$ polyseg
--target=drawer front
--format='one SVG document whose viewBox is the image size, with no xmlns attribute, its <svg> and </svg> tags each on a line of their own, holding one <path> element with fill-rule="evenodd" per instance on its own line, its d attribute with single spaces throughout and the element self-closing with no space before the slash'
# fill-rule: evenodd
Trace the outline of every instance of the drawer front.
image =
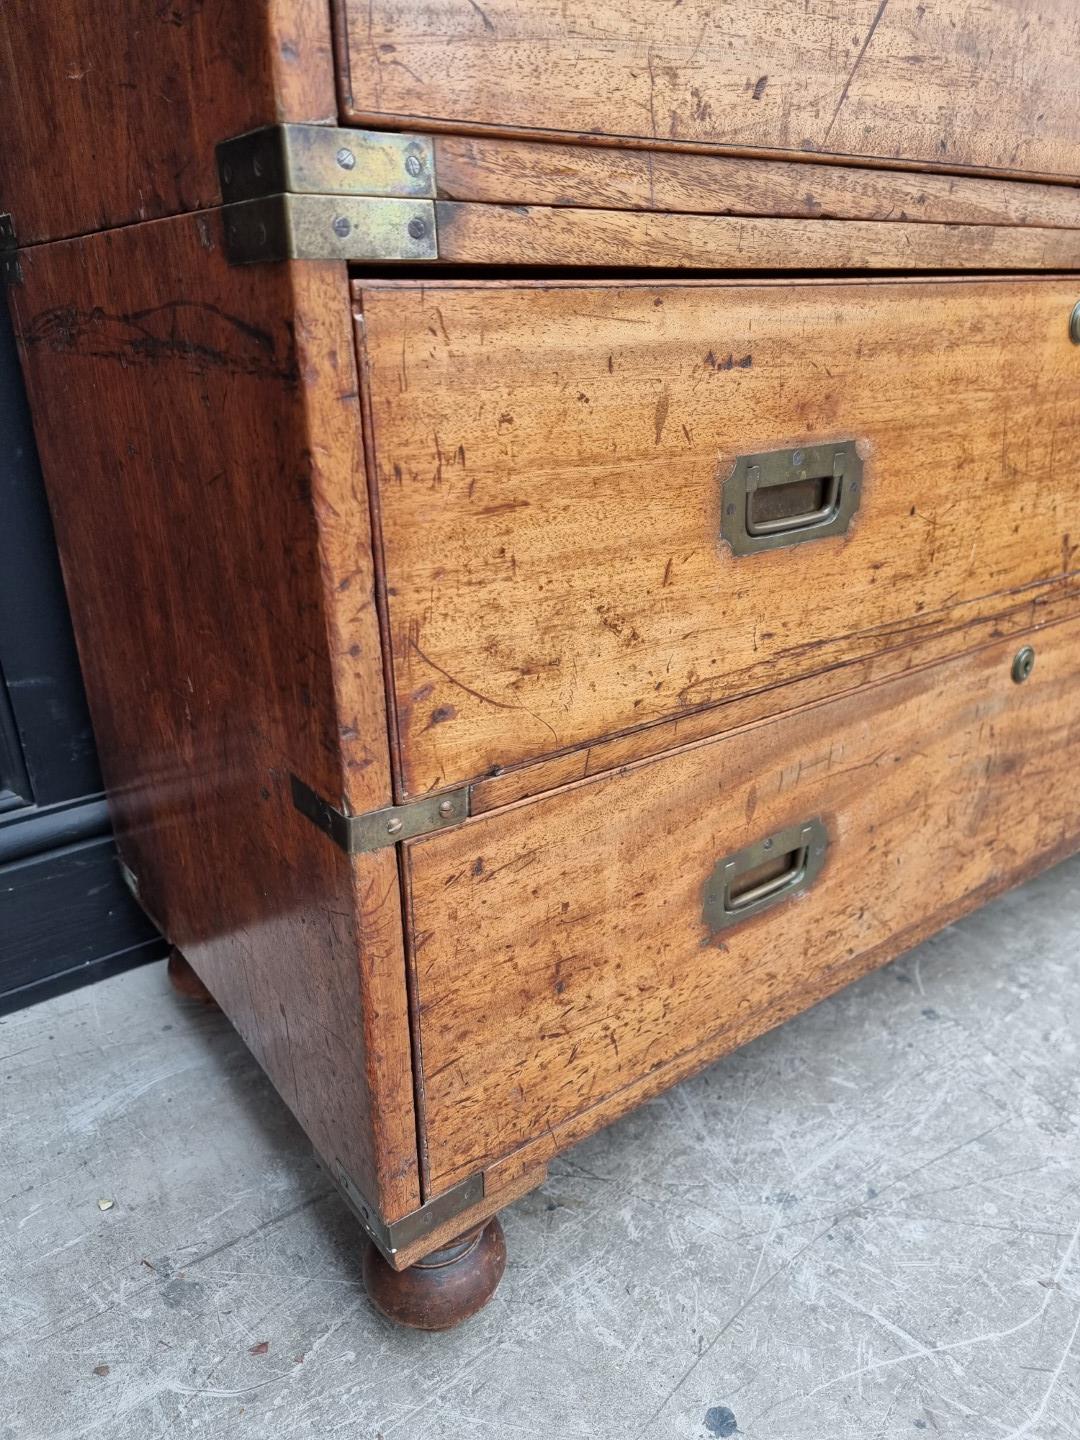
<svg viewBox="0 0 1080 1440">
<path fill-rule="evenodd" d="M 976 6 L 957 0 L 891 0 L 738 0 L 691 0 L 674 6 L 639 0 L 599 4 L 594 0 L 493 0 L 489 3 L 402 3 L 397 0 L 341 0 L 346 61 L 341 81 L 344 107 L 357 121 L 401 121 L 632 140 L 890 160 L 1059 176 L 1080 175 L 1080 113 L 1076 105 L 1076 64 L 1080 49 L 1080 15 L 1073 0 L 1043 0 L 1036 14 L 1028 0 L 985 0 Z"/>
<path fill-rule="evenodd" d="M 381 531 L 398 748 L 405 794 L 453 784 L 869 657 L 902 656 L 907 643 L 940 634 L 962 649 L 965 624 L 1061 594 L 1080 539 L 1080 347 L 1069 342 L 1069 318 L 1080 283 L 1054 280 L 791 283 L 370 284 L 362 289 L 360 327 Z M 754 456 L 820 452 L 830 473 L 837 446 L 862 487 L 842 525 L 789 532 L 780 548 L 740 543 Z M 823 495 L 781 485 L 764 499 L 811 513 Z M 750 516 L 768 524 L 768 504 Z"/>
<path fill-rule="evenodd" d="M 1080 847 L 1080 816 L 1070 778 L 1080 763 L 1080 619 L 1034 633 L 1035 668 L 1023 684 L 1011 677 L 1017 646 L 998 644 L 836 701 L 549 795 L 409 845 L 406 850 L 428 1156 L 435 1188 L 538 1137 L 551 1136 L 593 1108 L 597 1123 L 809 1005 L 1032 870 Z"/>
</svg>

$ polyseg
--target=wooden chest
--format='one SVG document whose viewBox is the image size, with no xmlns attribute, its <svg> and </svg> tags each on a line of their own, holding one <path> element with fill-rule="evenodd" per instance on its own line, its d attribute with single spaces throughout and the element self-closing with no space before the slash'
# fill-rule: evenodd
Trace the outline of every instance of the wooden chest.
<svg viewBox="0 0 1080 1440">
<path fill-rule="evenodd" d="M 371 1239 L 365 1271 L 375 1302 L 398 1319 L 437 1328 L 471 1314 L 495 1288 L 504 1258 L 495 1212 L 542 1180 L 550 1156 L 646 1098 L 897 954 L 1007 886 L 1080 848 L 1080 818 L 1067 780 L 1080 760 L 1080 118 L 1074 94 L 1080 23 L 1067 0 L 1044 4 L 1038 26 L 1014 3 L 755 5 L 415 4 L 277 0 L 259 7 L 111 2 L 100 29 L 64 0 L 0 15 L 14 85 L 3 105 L 4 263 L 92 708 L 129 884 L 175 945 L 178 982 L 209 987 L 295 1113 Z"/>
</svg>

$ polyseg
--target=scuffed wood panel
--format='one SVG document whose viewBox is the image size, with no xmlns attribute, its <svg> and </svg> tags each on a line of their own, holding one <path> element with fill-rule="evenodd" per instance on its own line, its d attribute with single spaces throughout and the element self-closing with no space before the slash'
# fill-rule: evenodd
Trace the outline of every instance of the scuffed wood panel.
<svg viewBox="0 0 1080 1440">
<path fill-rule="evenodd" d="M 877 221 L 784 219 L 539 206 L 517 206 L 439 201 L 436 205 L 439 257 L 442 262 L 494 265 L 573 266 L 763 271 L 866 270 L 966 270 L 970 271 L 1063 270 L 1080 268 L 1080 230 Z"/>
<path fill-rule="evenodd" d="M 1051 595 L 1075 569 L 1080 475 L 1069 459 L 1080 451 L 1080 350 L 1067 336 L 1077 281 L 1075 280 L 715 283 L 364 284 L 360 340 L 371 407 L 403 789 L 413 795 L 714 706 L 733 698 L 948 633 L 963 647 L 962 627 Z M 858 440 L 866 451 L 864 496 L 849 535 L 737 558 L 719 538 L 722 485 L 736 456 L 832 438 Z"/>
<path fill-rule="evenodd" d="M 520 141 L 439 134 L 434 139 L 439 196 L 445 200 L 510 205 L 559 206 L 714 214 L 757 215 L 811 219 L 830 218 L 956 224 L 988 224 L 1077 228 L 1080 223 L 1080 190 L 1068 186 L 840 166 L 668 151 Z"/>
<path fill-rule="evenodd" d="M 1011 636 L 1029 635 L 1076 613 L 1080 596 L 1080 577 L 1074 574 L 1067 583 L 1053 582 L 1027 590 L 1014 608 L 990 617 L 973 618 L 945 632 L 932 632 L 923 638 L 907 638 L 894 647 L 843 665 L 827 668 L 794 681 L 770 686 L 705 710 L 694 711 L 532 763 L 484 777 L 470 786 L 470 813 L 475 816 L 614 769 L 776 716 L 923 668 L 942 659 Z"/>
<path fill-rule="evenodd" d="M 708 146 L 1064 176 L 1080 175 L 1080 116 L 1076 103 L 1076 65 L 1080 50 L 1080 14 L 1072 0 L 985 0 L 977 5 L 961 0 L 730 0 L 662 4 L 655 0 L 371 0 L 334 0 L 343 37 L 342 107 L 355 121 L 403 120 L 449 126 Z"/>
<path fill-rule="evenodd" d="M 220 248 L 214 216 L 159 221 L 25 251 L 24 281 L 11 296 L 96 736 L 122 855 L 136 875 L 144 905 L 200 973 L 329 1164 L 339 1161 L 391 1218 L 416 1206 L 419 1190 L 398 876 L 393 850 L 352 861 L 293 808 L 288 782 L 291 770 L 322 794 L 360 810 L 388 802 L 390 774 L 359 429 L 359 407 L 345 268 L 333 262 L 230 268 Z"/>
<path fill-rule="evenodd" d="M 0 5 L 0 131 L 0 210 L 11 211 L 20 245 L 211 206 L 220 202 L 214 151 L 218 141 L 279 120 L 333 123 L 336 117 L 329 13 L 325 0 L 116 0 L 88 5 L 85 0 L 18 0 Z"/>
<path fill-rule="evenodd" d="M 534 1164 L 675 1080 L 805 1008 L 1025 875 L 1080 847 L 1080 821 L 1069 779 L 1080 762 L 1080 620 L 1041 632 L 1033 677 L 1021 686 L 1010 678 L 1016 643 L 999 644 L 925 671 L 503 811 L 406 846 L 431 1174 L 441 1184 L 522 1147 L 521 1164 Z M 830 839 L 825 868 L 807 894 L 713 935 L 702 915 L 704 887 L 718 859 L 812 816 L 823 819 Z"/>
</svg>

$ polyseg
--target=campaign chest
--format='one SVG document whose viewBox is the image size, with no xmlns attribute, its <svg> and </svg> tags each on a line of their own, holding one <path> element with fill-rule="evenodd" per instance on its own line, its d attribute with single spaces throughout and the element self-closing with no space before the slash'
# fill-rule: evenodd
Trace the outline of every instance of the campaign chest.
<svg viewBox="0 0 1080 1440">
<path fill-rule="evenodd" d="M 261 5 L 109 2 L 106 17 L 66 0 L 0 15 L 11 85 L 1 103 L 3 259 L 106 780 L 129 884 L 176 948 L 174 976 L 222 1005 L 303 1126 L 369 1235 L 368 1288 L 387 1314 L 431 1328 L 457 1322 L 486 1300 L 505 1261 L 495 1212 L 540 1183 L 551 1156 L 658 1091 L 891 958 L 1008 886 L 1080 848 L 1080 820 L 1068 780 L 1080 757 L 1080 115 L 1074 102 L 1080 19 L 1066 0 L 1045 4 L 1036 28 L 1015 4 L 652 5 L 277 0 Z"/>
</svg>

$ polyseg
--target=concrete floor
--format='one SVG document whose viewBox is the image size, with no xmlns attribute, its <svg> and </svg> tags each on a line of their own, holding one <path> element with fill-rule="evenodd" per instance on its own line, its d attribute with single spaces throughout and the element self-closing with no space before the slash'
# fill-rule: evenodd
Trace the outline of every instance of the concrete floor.
<svg viewBox="0 0 1080 1440">
<path fill-rule="evenodd" d="M 927 1436 L 1048 1440 L 1080 1436 L 1080 965 L 1080 859 L 1046 875 L 667 1095 L 556 1162 L 547 1185 L 504 1215 L 511 1262 L 496 1300 L 465 1328 L 441 1338 L 396 1331 L 368 1310 L 358 1279 L 358 1234 L 289 1117 L 222 1016 L 174 1000 L 157 965 L 0 1021 L 3 1085 L 0 1435 L 6 1440 L 175 1440 L 175 1436 L 431 1440 L 593 1437 L 659 1440 L 735 1435 L 765 1440 L 875 1440 Z"/>
</svg>

